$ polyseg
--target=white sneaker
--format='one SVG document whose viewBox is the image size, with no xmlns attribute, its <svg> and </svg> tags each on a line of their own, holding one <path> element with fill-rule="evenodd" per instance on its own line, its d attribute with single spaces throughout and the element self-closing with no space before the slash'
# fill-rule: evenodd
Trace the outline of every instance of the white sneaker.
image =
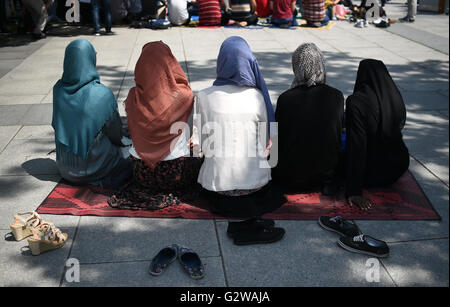
<svg viewBox="0 0 450 307">
<path fill-rule="evenodd" d="M 363 23 L 361 19 L 358 19 L 355 24 L 354 26 L 358 28 L 363 28 Z"/>
</svg>

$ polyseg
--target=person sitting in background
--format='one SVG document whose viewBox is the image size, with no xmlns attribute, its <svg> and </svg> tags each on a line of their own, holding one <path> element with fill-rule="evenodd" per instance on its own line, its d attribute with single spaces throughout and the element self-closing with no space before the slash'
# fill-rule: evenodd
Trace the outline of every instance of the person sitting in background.
<svg viewBox="0 0 450 307">
<path fill-rule="evenodd" d="M 258 17 L 255 13 L 257 9 L 256 0 L 223 0 L 227 2 L 225 3 L 228 9 L 225 14 L 225 20 L 227 25 L 230 20 L 234 22 L 238 25 L 243 27 L 251 25 L 256 25 L 258 21 Z"/>
<path fill-rule="evenodd" d="M 340 2 L 342 0 L 325 0 L 325 7 L 328 18 L 334 21 L 338 20 L 338 18 L 336 14 L 336 7 Z M 345 16 L 344 18 L 340 17 L 340 19 L 345 19 Z"/>
<path fill-rule="evenodd" d="M 198 135 L 193 134 L 194 148 L 199 147 L 205 158 L 198 177 L 198 181 L 203 187 L 202 195 L 208 199 L 211 212 L 224 216 L 251 219 L 256 219 L 263 214 L 270 212 L 284 204 L 286 200 L 283 193 L 270 184 L 270 169 L 265 151 L 269 143 L 269 137 L 267 125 L 274 122 L 274 113 L 267 88 L 255 58 L 245 40 L 240 37 L 233 36 L 225 40 L 221 46 L 217 62 L 217 77 L 212 87 L 200 91 L 197 96 L 196 113 L 200 113 L 202 126 L 195 129 L 197 133 L 203 133 L 201 140 L 205 141 L 200 144 Z M 250 235 L 252 240 L 273 241 L 280 240 L 284 233 L 283 229 L 262 226 Z M 199 124 L 194 119 L 194 128 Z"/>
<path fill-rule="evenodd" d="M 270 9 L 273 11 L 271 23 L 275 25 L 283 28 L 287 28 L 291 26 L 295 26 L 298 25 L 295 18 L 297 14 L 296 7 L 296 0 L 270 0 Z"/>
<path fill-rule="evenodd" d="M 292 57 L 292 66 L 295 77 L 290 89 L 283 93 L 278 99 L 275 117 L 278 124 L 278 164 L 272 170 L 272 179 L 289 192 L 302 192 L 320 189 L 327 195 L 336 193 L 342 162 L 341 143 L 341 136 L 344 119 L 344 97 L 340 91 L 326 84 L 325 58 L 321 52 L 314 43 L 304 43 L 297 48 Z"/>
<path fill-rule="evenodd" d="M 400 92 L 395 84 L 383 62 L 371 59 L 367 59 L 360 62 L 353 94 L 348 97 L 346 101 L 346 189 L 346 196 L 350 205 L 366 210 L 372 207 L 371 201 L 363 195 L 362 187 L 384 186 L 395 183 L 408 169 L 410 160 L 408 150 L 402 138 L 402 132 L 406 119 L 406 109 Z"/>
<path fill-rule="evenodd" d="M 201 158 L 190 157 L 190 149 L 187 145 L 191 130 L 187 123 L 193 109 L 194 95 L 188 83 L 187 77 L 168 46 L 160 41 L 146 44 L 143 49 L 135 68 L 135 74 L 136 87 L 131 88 L 125 102 L 128 124 L 133 146 L 130 150 L 134 171 L 133 181 L 114 193 L 108 202 L 111 207 L 124 209 L 141 210 L 155 210 L 182 203 L 187 198 L 194 198 L 196 181 L 201 164 Z"/>
<path fill-rule="evenodd" d="M 308 26 L 316 27 L 320 27 L 325 26 L 329 23 L 329 19 L 326 14 L 325 5 L 325 0 L 302 0 L 303 17 L 307 22 Z"/>
<path fill-rule="evenodd" d="M 197 0 L 198 9 L 199 13 L 199 24 L 202 26 L 208 26 L 227 25 L 229 21 L 228 16 L 225 16 L 225 13 L 221 13 L 226 11 L 226 6 L 222 0 Z"/>
<path fill-rule="evenodd" d="M 55 131 L 56 163 L 62 177 L 68 181 L 77 184 L 91 184 L 106 188 L 117 188 L 124 184 L 130 179 L 132 174 L 131 161 L 122 154 L 122 123 L 118 112 L 116 99 L 110 89 L 100 83 L 100 79 L 96 69 L 96 52 L 89 41 L 79 38 L 68 45 L 65 52 L 63 77 L 53 87 L 53 114 L 52 125 Z"/>
<path fill-rule="evenodd" d="M 177 26 L 184 25 L 189 23 L 190 19 L 189 13 L 187 7 L 188 1 L 186 0 L 166 0 L 167 3 L 168 17 L 169 20 L 172 25 Z"/>
<path fill-rule="evenodd" d="M 256 8 L 257 6 L 256 12 L 258 17 L 261 18 L 265 18 L 270 16 L 271 14 L 272 16 L 272 10 L 270 7 L 270 0 L 256 0 Z"/>
<path fill-rule="evenodd" d="M 142 14 L 144 18 L 148 21 L 150 19 L 165 19 L 167 13 L 165 0 L 144 0 L 142 3 Z"/>
</svg>

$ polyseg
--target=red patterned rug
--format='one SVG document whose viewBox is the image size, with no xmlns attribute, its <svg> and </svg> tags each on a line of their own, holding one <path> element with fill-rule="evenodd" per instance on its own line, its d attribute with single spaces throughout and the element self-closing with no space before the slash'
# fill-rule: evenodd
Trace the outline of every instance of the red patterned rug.
<svg viewBox="0 0 450 307">
<path fill-rule="evenodd" d="M 347 219 L 370 220 L 441 220 L 439 216 L 412 175 L 408 171 L 399 181 L 389 188 L 380 188 L 372 189 L 365 191 L 374 204 L 373 209 L 366 212 L 349 206 L 346 202 L 342 192 L 334 197 L 325 196 L 320 193 L 314 193 L 287 195 L 288 202 L 280 208 L 272 213 L 266 215 L 263 217 L 279 220 L 314 220 L 323 215 L 330 216 L 339 215 Z M 154 211 L 139 211 L 115 209 L 108 206 L 107 201 L 111 192 L 90 186 L 74 186 L 61 181 L 38 208 L 37 213 L 44 214 L 110 216 L 160 218 L 177 218 L 200 219 L 222 218 L 207 211 L 204 201 L 199 200 L 197 204 L 181 204 Z"/>
</svg>

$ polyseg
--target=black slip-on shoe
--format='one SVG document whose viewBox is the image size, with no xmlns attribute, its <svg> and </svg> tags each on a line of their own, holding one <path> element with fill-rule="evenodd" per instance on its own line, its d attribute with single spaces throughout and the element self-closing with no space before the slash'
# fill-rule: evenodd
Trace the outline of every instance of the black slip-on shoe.
<svg viewBox="0 0 450 307">
<path fill-rule="evenodd" d="M 184 269 L 192 279 L 200 279 L 204 277 L 205 273 L 204 274 L 205 269 L 203 264 L 198 254 L 193 250 L 189 248 L 183 247 L 179 247 L 178 252 L 178 258 L 180 263 Z"/>
<path fill-rule="evenodd" d="M 150 265 L 149 272 L 151 275 L 158 276 L 162 274 L 167 267 L 177 259 L 178 255 L 178 245 L 174 244 L 164 248 L 160 251 L 158 253 L 153 259 Z"/>
<path fill-rule="evenodd" d="M 362 234 L 352 238 L 343 236 L 338 241 L 338 245 L 347 250 L 351 252 L 363 254 L 372 256 L 377 257 L 389 257 L 389 248 L 386 242 L 376 239 L 367 235 Z"/>
<path fill-rule="evenodd" d="M 319 225 L 325 229 L 331 231 L 335 232 L 343 236 L 353 237 L 361 234 L 361 232 L 357 225 L 354 222 L 346 220 L 339 216 L 331 217 L 325 216 L 321 216 L 318 220 Z"/>
<path fill-rule="evenodd" d="M 238 222 L 229 222 L 228 225 L 227 231 L 227 235 L 232 238 L 237 233 L 243 232 L 247 232 L 258 229 L 263 228 L 269 228 L 274 226 L 275 224 L 274 220 L 270 219 L 253 218 L 244 221 Z"/>
<path fill-rule="evenodd" d="M 278 241 L 282 239 L 285 233 L 285 231 L 283 228 L 273 227 L 264 228 L 266 227 L 253 231 L 245 232 L 241 232 L 234 234 L 234 244 L 239 245 L 245 245 L 260 244 L 273 243 Z"/>
</svg>

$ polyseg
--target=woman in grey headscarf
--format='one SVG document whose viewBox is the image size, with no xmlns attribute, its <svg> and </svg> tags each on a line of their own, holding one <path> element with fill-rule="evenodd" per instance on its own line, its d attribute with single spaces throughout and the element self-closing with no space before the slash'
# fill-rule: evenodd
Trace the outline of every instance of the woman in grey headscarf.
<svg viewBox="0 0 450 307">
<path fill-rule="evenodd" d="M 323 189 L 324 194 L 331 194 L 335 191 L 337 171 L 341 162 L 341 134 L 343 126 L 344 108 L 344 97 L 340 91 L 325 84 L 326 83 L 325 60 L 321 51 L 312 43 L 306 43 L 299 46 L 292 56 L 293 70 L 295 77 L 290 89 L 283 93 L 278 99 L 275 117 L 279 130 L 279 137 L 278 164 L 272 171 L 273 180 L 292 192 L 297 192 L 315 189 Z"/>
</svg>

